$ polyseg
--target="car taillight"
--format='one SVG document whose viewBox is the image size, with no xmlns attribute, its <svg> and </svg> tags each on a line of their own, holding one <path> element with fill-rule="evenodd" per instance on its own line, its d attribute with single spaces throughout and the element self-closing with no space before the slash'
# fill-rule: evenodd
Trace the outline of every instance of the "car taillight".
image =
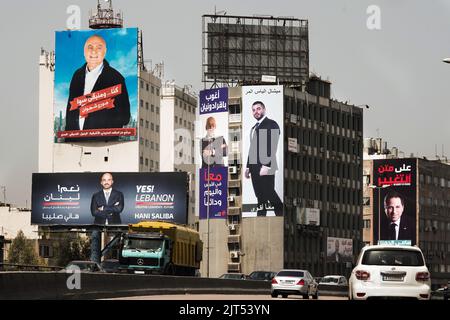
<svg viewBox="0 0 450 320">
<path fill-rule="evenodd" d="M 297 285 L 302 285 L 302 287 L 305 283 L 304 279 L 300 279 L 302 280 L 298 281 Z"/>
<path fill-rule="evenodd" d="M 427 272 L 418 272 L 416 275 L 416 281 L 428 281 L 430 278 L 430 274 Z"/>
<path fill-rule="evenodd" d="M 278 283 L 274 277 L 271 282 L 273 284 L 278 284 Z"/>
<path fill-rule="evenodd" d="M 370 273 L 366 271 L 362 270 L 357 270 L 355 273 L 356 278 L 359 280 L 369 280 L 370 278 Z"/>
</svg>

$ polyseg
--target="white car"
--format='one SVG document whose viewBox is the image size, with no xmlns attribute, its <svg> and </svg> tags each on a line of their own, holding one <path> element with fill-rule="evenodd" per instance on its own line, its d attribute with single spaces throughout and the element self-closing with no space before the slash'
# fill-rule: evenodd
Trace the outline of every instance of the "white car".
<svg viewBox="0 0 450 320">
<path fill-rule="evenodd" d="M 422 252 L 419 247 L 413 246 L 377 245 L 370 245 L 363 248 L 358 258 L 356 267 L 352 271 L 349 282 L 349 299 L 364 300 L 371 298 L 393 297 L 406 298 L 415 298 L 421 300 L 429 300 L 431 295 L 431 283 L 430 274 L 425 262 Z"/>
<path fill-rule="evenodd" d="M 271 297 L 277 297 L 280 293 L 284 299 L 291 295 L 302 295 L 304 299 L 309 299 L 310 294 L 314 299 L 318 299 L 318 285 L 314 278 L 311 275 L 309 271 L 305 270 L 300 270 L 286 269 L 278 272 L 272 280 L 271 287 Z"/>
</svg>

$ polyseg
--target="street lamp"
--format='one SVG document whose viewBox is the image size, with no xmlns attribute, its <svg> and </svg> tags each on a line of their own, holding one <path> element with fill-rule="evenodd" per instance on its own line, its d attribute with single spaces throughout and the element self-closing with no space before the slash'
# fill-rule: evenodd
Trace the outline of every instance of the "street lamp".
<svg viewBox="0 0 450 320">
<path fill-rule="evenodd" d="M 380 189 L 384 189 L 385 188 L 390 187 L 390 185 L 383 185 L 379 186 L 373 185 L 369 185 L 369 187 L 373 189 L 377 189 L 378 191 L 378 243 L 380 240 L 380 231 L 381 211 L 380 194 L 381 194 Z M 373 209 L 373 204 L 372 207 Z"/>
</svg>

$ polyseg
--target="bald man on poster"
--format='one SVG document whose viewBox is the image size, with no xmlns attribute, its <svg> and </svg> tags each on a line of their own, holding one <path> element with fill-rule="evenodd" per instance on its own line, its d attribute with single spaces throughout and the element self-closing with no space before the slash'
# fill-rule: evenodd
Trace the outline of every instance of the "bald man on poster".
<svg viewBox="0 0 450 320">
<path fill-rule="evenodd" d="M 66 112 L 66 122 L 65 131 L 70 131 L 111 128 L 121 128 L 129 123 L 130 117 L 130 106 L 129 97 L 124 77 L 115 69 L 111 67 L 105 57 L 107 50 L 107 45 L 104 39 L 98 35 L 93 35 L 86 40 L 84 47 L 84 55 L 86 62 L 82 67 L 75 71 L 70 84 L 69 95 Z M 102 140 L 117 140 L 119 137 L 102 137 Z"/>
</svg>

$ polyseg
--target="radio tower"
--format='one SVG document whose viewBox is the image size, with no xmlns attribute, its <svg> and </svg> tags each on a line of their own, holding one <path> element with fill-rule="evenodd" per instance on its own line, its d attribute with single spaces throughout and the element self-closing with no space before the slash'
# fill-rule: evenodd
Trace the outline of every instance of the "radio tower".
<svg viewBox="0 0 450 320">
<path fill-rule="evenodd" d="M 105 0 L 105 2 L 109 3 L 109 8 L 102 8 L 101 3 L 100 5 L 100 0 L 98 0 L 97 11 L 95 15 L 91 12 L 89 20 L 89 27 L 92 29 L 120 28 L 124 27 L 123 26 L 123 17 L 122 12 L 115 13 L 112 4 L 112 0 Z"/>
</svg>

